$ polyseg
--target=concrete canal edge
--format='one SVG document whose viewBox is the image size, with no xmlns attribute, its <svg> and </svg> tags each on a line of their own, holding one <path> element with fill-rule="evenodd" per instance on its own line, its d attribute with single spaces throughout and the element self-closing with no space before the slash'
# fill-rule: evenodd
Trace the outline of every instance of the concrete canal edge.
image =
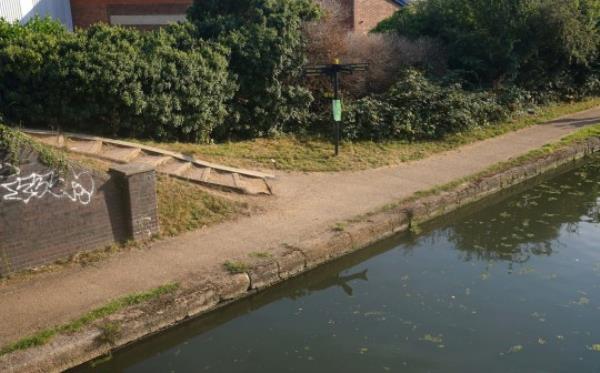
<svg viewBox="0 0 600 373">
<path fill-rule="evenodd" d="M 427 196 L 415 198 L 350 220 L 327 232 L 314 237 L 310 237 L 295 245 L 284 244 L 274 250 L 272 256 L 256 259 L 246 265 L 240 273 L 230 274 L 225 272 L 197 274 L 196 278 L 179 285 L 176 290 L 145 303 L 127 308 L 70 334 L 59 334 L 46 344 L 6 354 L 0 357 L 0 372 L 41 372 L 62 371 L 97 358 L 189 319 L 212 311 L 328 262 L 366 247 L 376 242 L 407 230 L 416 223 L 422 223 L 549 172 L 600 150 L 600 138 L 593 137 L 541 155 L 529 157 L 489 172 L 485 172 L 466 181 L 433 191 Z M 107 323 L 119 325 L 118 331 L 109 338 L 105 335 Z"/>
</svg>

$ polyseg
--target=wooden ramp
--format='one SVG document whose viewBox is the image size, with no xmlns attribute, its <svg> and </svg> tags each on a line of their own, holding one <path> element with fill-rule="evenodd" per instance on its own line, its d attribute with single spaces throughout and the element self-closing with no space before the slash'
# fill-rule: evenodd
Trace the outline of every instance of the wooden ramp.
<svg viewBox="0 0 600 373">
<path fill-rule="evenodd" d="M 48 145 L 91 157 L 115 163 L 144 163 L 154 166 L 158 172 L 181 179 L 217 189 L 253 195 L 273 193 L 268 181 L 275 176 L 266 173 L 229 167 L 198 160 L 190 156 L 140 144 L 108 139 L 99 137 L 67 133 L 60 133 L 49 131 L 24 129 L 22 131 L 39 141 Z"/>
</svg>

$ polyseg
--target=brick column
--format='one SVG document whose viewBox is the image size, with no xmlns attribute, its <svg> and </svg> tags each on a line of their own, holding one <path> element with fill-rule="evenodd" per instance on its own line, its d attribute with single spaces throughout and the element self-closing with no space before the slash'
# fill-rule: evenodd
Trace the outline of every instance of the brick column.
<svg viewBox="0 0 600 373">
<path fill-rule="evenodd" d="M 159 224 L 157 206 L 156 181 L 156 174 L 153 167 L 142 163 L 131 163 L 131 164 L 112 166 L 109 172 L 123 188 L 123 199 L 130 227 L 130 237 L 135 240 L 146 240 L 159 233 Z"/>
</svg>

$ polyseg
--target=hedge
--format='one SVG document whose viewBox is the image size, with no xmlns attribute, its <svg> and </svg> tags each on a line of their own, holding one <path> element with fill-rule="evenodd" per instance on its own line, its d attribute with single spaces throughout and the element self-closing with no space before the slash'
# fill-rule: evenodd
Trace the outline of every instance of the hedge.
<svg viewBox="0 0 600 373">
<path fill-rule="evenodd" d="M 141 32 L 133 29 L 102 25 L 93 26 L 87 30 L 70 33 L 53 20 L 35 18 L 25 26 L 0 20 L 0 112 L 9 123 L 38 127 L 48 127 L 120 137 L 145 137 L 160 140 L 208 141 L 214 128 L 220 124 L 228 113 L 227 104 L 235 92 L 235 85 L 230 79 L 228 68 L 228 50 L 223 46 L 193 37 L 194 27 L 190 24 L 175 25 L 152 32 Z"/>
</svg>

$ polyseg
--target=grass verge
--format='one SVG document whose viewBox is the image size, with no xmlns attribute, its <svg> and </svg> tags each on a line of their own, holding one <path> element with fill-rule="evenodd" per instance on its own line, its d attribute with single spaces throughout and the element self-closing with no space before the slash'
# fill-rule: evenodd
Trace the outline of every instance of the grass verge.
<svg viewBox="0 0 600 373">
<path fill-rule="evenodd" d="M 463 133 L 451 135 L 441 140 L 409 143 L 404 141 L 395 141 L 384 143 L 377 143 L 368 141 L 351 143 L 345 142 L 339 157 L 332 156 L 332 146 L 328 141 L 287 136 L 271 139 L 258 139 L 250 141 L 208 145 L 179 143 L 162 143 L 146 142 L 146 144 L 194 156 L 209 161 L 240 167 L 271 169 L 287 171 L 314 171 L 318 172 L 359 170 L 385 166 L 396 165 L 403 162 L 420 159 L 439 152 L 450 150 L 469 143 L 497 136 L 572 113 L 592 108 L 600 105 L 600 97 L 573 103 L 553 104 L 540 108 L 536 114 L 530 115 L 526 114 L 516 117 L 511 121 Z"/>
<path fill-rule="evenodd" d="M 173 292 L 179 288 L 179 284 L 168 284 L 146 292 L 134 294 L 120 298 L 109 303 L 104 306 L 91 311 L 77 319 L 62 325 L 46 329 L 27 337 L 21 339 L 0 349 L 0 356 L 20 350 L 24 350 L 32 347 L 41 346 L 47 343 L 58 334 L 67 334 L 79 331 L 84 327 L 98 320 L 113 314 L 128 307 L 141 304 L 158 298 L 163 295 Z"/>
<path fill-rule="evenodd" d="M 391 210 L 405 203 L 429 196 L 435 195 L 452 190 L 463 184 L 494 175 L 525 164 L 530 161 L 538 159 L 575 144 L 580 143 L 595 137 L 600 138 L 600 123 L 598 123 L 579 130 L 554 143 L 548 144 L 538 149 L 533 150 L 521 156 L 492 166 L 476 174 L 465 177 L 421 192 L 417 192 L 410 197 L 399 202 L 387 205 L 372 214 L 379 212 Z M 358 217 L 353 220 L 360 219 Z"/>
</svg>

